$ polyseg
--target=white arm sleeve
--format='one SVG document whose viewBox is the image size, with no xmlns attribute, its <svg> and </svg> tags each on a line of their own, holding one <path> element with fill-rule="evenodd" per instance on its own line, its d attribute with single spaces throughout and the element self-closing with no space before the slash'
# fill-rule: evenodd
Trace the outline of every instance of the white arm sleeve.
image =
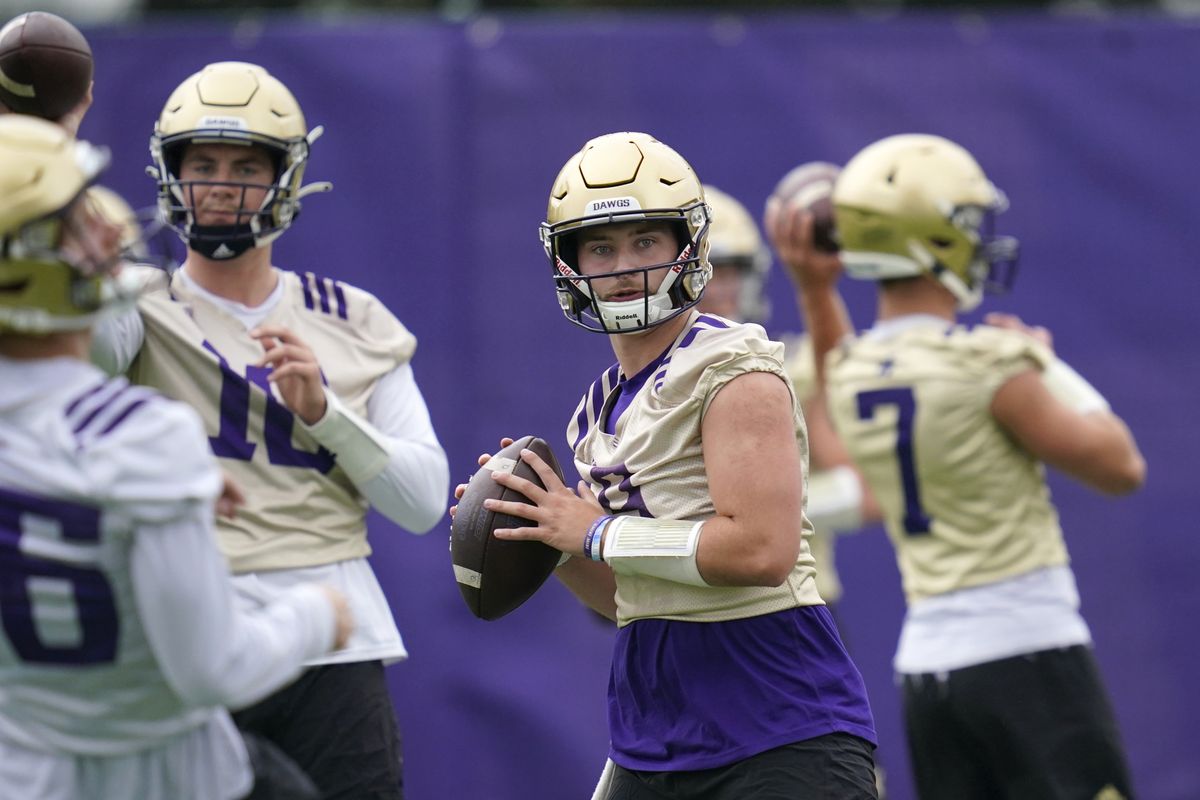
<svg viewBox="0 0 1200 800">
<path fill-rule="evenodd" d="M 414 533 L 425 533 L 434 527 L 445 513 L 449 492 L 449 473 L 447 457 L 434 432 L 427 408 L 416 382 L 410 365 L 404 364 L 381 378 L 368 402 L 368 421 L 345 407 L 331 391 L 326 390 L 328 407 L 325 416 L 307 430 L 323 446 L 335 454 L 341 467 L 370 504 L 392 521 Z"/>
<path fill-rule="evenodd" d="M 166 680 L 186 702 L 199 706 L 243 707 L 257 701 L 298 677 L 304 661 L 327 652 L 333 646 L 336 623 L 332 606 L 320 588 L 310 584 L 298 585 L 270 604 L 254 611 L 236 611 L 233 590 L 225 560 L 218 552 L 212 532 L 211 503 L 195 502 L 188 504 L 187 512 L 166 522 L 138 525 L 131 554 L 131 569 L 136 603 L 148 640 Z"/>
<path fill-rule="evenodd" d="M 840 466 L 832 469 L 813 472 L 809 480 L 809 491 L 806 513 L 815 528 L 822 531 L 853 532 L 862 526 L 862 488 L 855 470 L 848 466 Z"/>
<path fill-rule="evenodd" d="M 144 324 L 140 313 L 135 308 L 119 314 L 103 317 L 93 328 L 93 337 L 91 349 L 91 360 L 98 367 L 110 375 L 124 374 L 140 350 L 144 340 Z"/>
<path fill-rule="evenodd" d="M 1060 359 L 1055 359 L 1045 369 L 1042 374 L 1042 380 L 1048 391 L 1060 401 L 1080 414 L 1087 414 L 1098 411 L 1111 411 L 1109 403 L 1091 384 L 1072 368 Z"/>
</svg>

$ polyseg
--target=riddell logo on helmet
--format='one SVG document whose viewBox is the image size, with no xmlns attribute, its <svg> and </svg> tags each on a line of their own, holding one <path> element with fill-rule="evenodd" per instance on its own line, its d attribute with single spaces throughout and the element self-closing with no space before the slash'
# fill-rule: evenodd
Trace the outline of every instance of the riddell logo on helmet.
<svg viewBox="0 0 1200 800">
<path fill-rule="evenodd" d="M 585 208 L 585 215 L 618 212 L 622 212 L 632 210 L 640 210 L 641 206 L 636 198 L 630 196 L 628 197 L 622 197 L 590 201 Z"/>
</svg>

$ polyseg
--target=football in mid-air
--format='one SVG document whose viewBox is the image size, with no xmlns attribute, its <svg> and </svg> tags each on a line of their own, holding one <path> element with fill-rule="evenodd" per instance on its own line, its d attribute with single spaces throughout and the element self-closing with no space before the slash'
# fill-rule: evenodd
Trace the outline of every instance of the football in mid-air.
<svg viewBox="0 0 1200 800">
<path fill-rule="evenodd" d="M 561 555 L 560 551 L 538 541 L 516 541 L 497 539 L 492 532 L 499 528 L 535 527 L 536 522 L 484 509 L 483 500 L 490 499 L 530 503 L 525 496 L 501 485 L 491 475 L 498 471 L 509 472 L 543 487 L 541 479 L 519 456 L 521 449 L 530 449 L 549 465 L 561 479 L 562 473 L 552 450 L 544 440 L 533 436 L 526 436 L 503 448 L 472 476 L 458 504 L 451 528 L 451 557 L 456 580 L 468 607 L 475 616 L 485 620 L 495 620 L 514 610 L 532 596 L 554 570 Z"/>
<path fill-rule="evenodd" d="M 831 199 L 834 185 L 841 169 L 836 165 L 826 162 L 815 161 L 802 164 L 789 171 L 778 183 L 772 195 L 785 203 L 793 202 L 813 213 L 813 236 L 815 249 L 829 253 L 836 253 L 839 249 L 835 235 L 835 223 Z"/>
<path fill-rule="evenodd" d="M 78 104 L 85 96 L 93 78 L 93 61 L 91 49 L 84 35 L 67 20 L 49 12 L 32 11 L 13 18 L 0 29 L 0 102 L 10 111 L 57 121 Z"/>
</svg>

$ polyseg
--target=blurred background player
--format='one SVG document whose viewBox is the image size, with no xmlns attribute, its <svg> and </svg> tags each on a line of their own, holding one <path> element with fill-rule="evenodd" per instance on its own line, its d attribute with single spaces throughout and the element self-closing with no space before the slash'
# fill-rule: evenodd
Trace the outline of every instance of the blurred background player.
<svg viewBox="0 0 1200 800">
<path fill-rule="evenodd" d="M 591 140 L 564 165 L 553 186 L 542 234 L 564 315 L 579 327 L 608 335 L 618 361 L 592 384 L 573 413 L 567 434 L 581 478 L 576 495 L 530 450 L 522 453 L 548 488 L 496 471 L 496 480 L 528 497 L 534 504 L 485 501 L 490 509 L 535 521 L 538 526 L 495 531 L 501 539 L 537 539 L 573 556 L 557 574 L 585 603 L 619 623 L 609 686 L 610 759 L 594 797 L 603 799 L 793 797 L 874 798 L 873 722 L 862 682 L 815 587 L 802 492 L 808 452 L 803 419 L 783 369 L 781 344 L 769 341 L 760 327 L 738 324 L 694 309 L 711 274 L 708 253 L 709 216 L 702 185 L 681 155 L 644 133 L 614 133 Z"/>
<path fill-rule="evenodd" d="M 805 513 L 814 527 L 808 544 L 816 563 L 816 584 L 820 594 L 836 617 L 836 605 L 843 592 L 834 557 L 835 535 L 853 531 L 879 519 L 878 506 L 858 475 L 831 425 L 822 395 L 816 391 L 811 342 L 805 334 L 782 336 L 785 347 L 785 366 L 796 396 L 801 400 L 808 434 L 810 465 Z M 752 214 L 737 199 L 709 184 L 703 190 L 713 215 L 709 233 L 710 257 L 713 273 L 697 306 L 701 312 L 715 314 L 736 321 L 766 325 L 771 308 L 765 289 L 772 258 Z M 785 261 L 790 277 L 795 269 Z"/>
<path fill-rule="evenodd" d="M 1059 522 L 1045 482 L 1045 463 L 1106 494 L 1124 494 L 1141 486 L 1146 466 L 1129 431 L 1098 392 L 1052 353 L 1049 333 L 1006 315 L 989 315 L 987 326 L 956 325 L 958 315 L 976 308 L 985 291 L 1008 287 L 1017 253 L 1015 239 L 991 236 L 991 219 L 1008 204 L 967 150 L 943 137 L 901 134 L 873 143 L 848 162 L 833 191 L 842 254 L 807 258 L 803 266 L 810 329 L 821 343 L 852 333 L 835 284 L 843 263 L 850 277 L 878 281 L 878 312 L 874 327 L 831 352 L 826 366 L 829 403 L 838 431 L 880 501 L 909 604 L 894 663 L 902 682 L 908 742 L 917 787 L 922 800 L 981 797 L 1127 798 L 1133 796 L 1120 737 L 1094 658 Z M 811 234 L 811 221 L 785 213 L 778 218 L 780 241 L 803 240 Z"/>
<path fill-rule="evenodd" d="M 301 186 L 310 147 L 322 129 L 308 130 L 299 105 L 284 85 L 256 64 L 212 63 L 185 80 L 168 99 L 152 137 L 151 152 L 159 182 L 160 211 L 188 244 L 186 261 L 172 276 L 155 269 L 133 269 L 143 289 L 136 310 L 104 327 L 94 354 L 100 364 L 193 405 L 202 414 L 213 451 L 246 494 L 248 503 L 235 520 L 221 520 L 218 531 L 242 603 L 261 606 L 299 581 L 321 580 L 344 590 L 360 624 L 345 648 L 312 661 L 297 683 L 235 716 L 240 727 L 272 739 L 311 775 L 327 800 L 334 798 L 402 798 L 400 735 L 382 667 L 408 655 L 368 558 L 365 513 L 369 504 L 409 531 L 425 532 L 440 520 L 448 487 L 448 467 L 409 363 L 417 342 L 373 295 L 335 280 L 273 267 L 271 243 L 293 223 L 303 196 L 328 184 Z"/>
<path fill-rule="evenodd" d="M 222 705 L 236 707 L 256 701 L 299 675 L 303 661 L 344 643 L 352 622 L 344 599 L 337 591 L 299 584 L 259 610 L 237 611 L 226 564 L 212 542 L 213 509 L 223 484 L 194 412 L 151 391 L 106 376 L 86 362 L 92 326 L 98 316 L 134 298 L 117 278 L 121 229 L 94 209 L 87 188 L 108 164 L 108 152 L 71 138 L 63 129 L 32 116 L 0 116 L 0 616 L 0 797 L 4 800 L 65 800 L 126 797 L 153 800 L 298 797 L 316 798 L 312 785 L 266 746 L 243 741 Z"/>
</svg>

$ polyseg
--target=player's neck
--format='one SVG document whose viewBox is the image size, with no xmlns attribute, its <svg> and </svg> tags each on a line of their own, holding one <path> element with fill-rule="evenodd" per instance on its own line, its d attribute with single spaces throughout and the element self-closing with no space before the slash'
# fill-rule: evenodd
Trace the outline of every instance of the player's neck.
<svg viewBox="0 0 1200 800">
<path fill-rule="evenodd" d="M 0 335 L 0 356 L 16 360 L 37 360 L 62 357 L 69 357 L 84 361 L 88 360 L 91 342 L 91 334 L 90 330 L 51 333 L 43 336 L 11 335 Z"/>
<path fill-rule="evenodd" d="M 271 265 L 271 247 L 265 246 L 250 249 L 234 259 L 215 261 L 190 249 L 183 267 L 188 277 L 208 292 L 253 308 L 265 302 L 277 285 L 278 275 Z"/>
<path fill-rule="evenodd" d="M 877 319 L 881 321 L 889 319 L 917 314 L 935 315 L 953 322 L 957 317 L 957 305 L 955 297 L 944 287 L 931 278 L 925 277 L 917 280 L 904 280 L 890 283 L 880 287 Z"/>
<path fill-rule="evenodd" d="M 635 375 L 655 359 L 677 338 L 690 317 L 690 313 L 686 312 L 671 320 L 638 333 L 609 335 L 609 338 L 623 374 L 628 377 Z"/>
</svg>

